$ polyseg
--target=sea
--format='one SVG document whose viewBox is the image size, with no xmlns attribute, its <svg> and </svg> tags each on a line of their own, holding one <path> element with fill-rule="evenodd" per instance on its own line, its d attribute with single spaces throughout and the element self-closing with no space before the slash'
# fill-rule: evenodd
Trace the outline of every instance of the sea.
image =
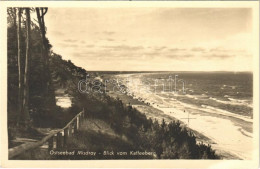
<svg viewBox="0 0 260 169">
<path fill-rule="evenodd" d="M 133 91 L 139 91 L 139 93 L 148 93 L 162 97 L 166 100 L 168 98 L 173 98 L 180 102 L 198 107 L 206 107 L 214 109 L 221 110 L 240 115 L 245 116 L 249 118 L 253 118 L 253 73 L 249 72 L 157 72 L 150 73 L 140 73 L 126 74 L 119 76 L 124 78 L 120 79 L 124 85 L 125 83 L 127 87 Z"/>
<path fill-rule="evenodd" d="M 116 92 L 122 92 L 140 101 L 161 111 L 161 114 L 153 114 L 149 113 L 149 118 L 155 119 L 161 121 L 165 116 L 169 117 L 169 121 L 177 119 L 189 128 L 209 138 L 212 148 L 225 159 L 252 159 L 253 150 L 253 73 L 249 72 L 133 72 L 122 72 L 112 76 L 118 87 L 113 88 L 119 90 Z M 141 112 L 144 112 L 141 106 L 132 104 Z"/>
<path fill-rule="evenodd" d="M 225 159 L 252 159 L 254 150 L 253 145 L 253 72 L 119 72 L 114 74 L 108 79 L 116 85 L 113 89 L 118 90 L 111 92 L 123 93 L 150 106 L 161 111 L 159 114 L 145 111 L 145 107 L 131 103 L 133 107 L 146 114 L 151 118 L 161 122 L 167 115 L 168 121 L 177 120 L 181 121 L 187 127 L 207 137 L 210 141 L 212 148 Z"/>
</svg>

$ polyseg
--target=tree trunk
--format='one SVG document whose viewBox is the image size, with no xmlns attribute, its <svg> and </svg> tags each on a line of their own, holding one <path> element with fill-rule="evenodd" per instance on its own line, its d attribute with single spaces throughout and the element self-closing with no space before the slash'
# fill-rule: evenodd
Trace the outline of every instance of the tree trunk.
<svg viewBox="0 0 260 169">
<path fill-rule="evenodd" d="M 18 55 L 17 53 L 18 60 L 18 75 L 19 77 L 18 82 L 19 80 L 18 89 L 18 109 L 19 115 L 17 117 L 17 124 L 21 123 L 20 122 L 20 119 L 22 115 L 23 108 L 22 104 L 23 96 L 22 98 L 23 84 L 23 73 L 22 66 L 21 49 L 21 20 L 22 8 L 18 8 L 18 17 L 17 34 L 17 43 Z"/>
<path fill-rule="evenodd" d="M 30 36 L 31 30 L 30 26 L 31 26 L 30 12 L 30 8 L 27 8 L 25 9 L 26 13 L 26 49 L 25 64 L 24 79 L 24 83 L 23 108 L 23 117 L 22 119 L 24 124 L 27 125 L 28 125 L 29 119 L 29 77 L 30 69 L 29 71 L 30 66 L 29 61 L 30 63 L 30 50 L 31 46 L 30 45 L 30 41 L 31 37 Z"/>
<path fill-rule="evenodd" d="M 36 12 L 39 25 L 41 33 L 42 39 L 42 49 L 43 53 L 42 51 L 43 56 L 42 57 L 44 60 L 44 67 L 46 71 L 45 70 L 46 85 L 45 94 L 48 95 L 49 83 L 49 79 L 48 72 L 49 74 L 49 69 L 48 65 L 49 67 L 48 61 L 49 59 L 48 54 L 48 50 L 46 40 L 46 35 L 45 37 L 46 32 L 45 29 L 44 16 L 46 12 L 44 14 L 43 9 L 42 7 L 41 10 L 38 8 L 36 8 Z"/>
<path fill-rule="evenodd" d="M 13 12 L 14 14 L 13 18 L 14 26 L 15 31 L 17 31 L 17 22 L 16 24 L 17 19 L 17 15 L 16 12 L 17 14 L 16 10 L 17 12 L 16 8 L 13 8 Z M 15 40 L 18 40 L 17 39 L 17 35 L 16 33 Z M 15 47 L 17 47 L 16 45 Z M 16 42 L 17 42 L 18 41 L 16 41 Z M 17 46 L 17 43 L 16 44 Z"/>
<path fill-rule="evenodd" d="M 46 86 L 45 85 L 45 89 L 46 103 L 45 101 L 46 107 L 47 109 L 51 109 L 51 107 L 56 105 L 54 92 L 52 84 L 50 72 L 49 65 L 49 51 L 48 42 L 46 36 L 45 24 L 44 17 L 48 10 L 48 8 L 36 8 L 37 20 L 38 18 L 39 26 L 41 31 L 42 41 L 43 56 L 42 57 L 44 60 L 44 66 L 45 70 L 44 74 Z"/>
</svg>

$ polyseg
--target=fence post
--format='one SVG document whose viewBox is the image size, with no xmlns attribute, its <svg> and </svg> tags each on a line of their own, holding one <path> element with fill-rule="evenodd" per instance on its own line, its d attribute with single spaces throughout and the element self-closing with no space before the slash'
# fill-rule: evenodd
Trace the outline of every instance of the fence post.
<svg viewBox="0 0 260 169">
<path fill-rule="evenodd" d="M 54 137 L 51 137 L 48 141 L 48 148 L 49 150 L 53 149 L 53 145 Z"/>
<path fill-rule="evenodd" d="M 68 134 L 69 130 L 70 129 L 66 128 L 64 130 L 64 142 L 63 146 L 66 147 L 67 146 L 67 142 L 69 134 L 69 132 Z"/>
<path fill-rule="evenodd" d="M 76 119 L 76 123 L 77 125 L 76 126 L 78 131 L 79 127 L 79 115 Z"/>
<path fill-rule="evenodd" d="M 78 120 L 78 129 L 81 124 L 81 117 L 80 119 L 81 114 L 79 114 L 78 118 L 77 116 Z"/>
<path fill-rule="evenodd" d="M 57 134 L 57 142 L 56 140 L 57 149 L 61 149 L 62 147 L 62 134 L 63 133 L 59 132 Z"/>
<path fill-rule="evenodd" d="M 75 117 L 72 119 L 74 120 L 69 123 L 68 127 L 63 130 L 64 134 L 64 139 L 60 130 L 55 133 L 52 134 L 45 137 L 40 141 L 32 145 L 27 146 L 27 144 L 24 148 L 23 145 L 13 148 L 12 148 L 8 150 L 9 154 L 9 158 L 13 158 L 13 157 L 18 155 L 33 148 L 41 146 L 42 144 L 46 145 L 46 142 L 48 146 L 48 150 L 54 149 L 54 148 L 59 150 L 60 149 L 67 146 L 69 136 L 72 135 L 74 135 L 79 129 L 80 125 L 82 125 L 84 120 L 85 112 L 84 108 L 82 109 L 84 110 Z M 24 149 L 22 153 L 20 149 Z M 34 156 L 33 153 L 32 155 Z M 74 131 L 73 129 L 74 127 Z"/>
<path fill-rule="evenodd" d="M 77 127 L 78 123 L 77 125 L 77 119 L 75 119 L 74 124 L 74 135 L 77 131 Z"/>
<path fill-rule="evenodd" d="M 83 123 L 82 114 L 80 114 L 79 119 L 80 123 L 79 126 L 82 126 Z"/>
<path fill-rule="evenodd" d="M 80 116 L 80 126 L 82 126 L 83 122 L 83 112 Z"/>
<path fill-rule="evenodd" d="M 73 136 L 72 128 L 73 129 L 72 127 L 74 126 L 72 126 L 73 124 L 70 124 L 69 127 L 69 136 Z"/>
</svg>

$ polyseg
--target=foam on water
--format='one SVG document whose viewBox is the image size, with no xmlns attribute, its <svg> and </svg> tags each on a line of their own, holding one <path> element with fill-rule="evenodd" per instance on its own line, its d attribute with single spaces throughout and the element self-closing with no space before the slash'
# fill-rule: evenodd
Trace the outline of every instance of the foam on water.
<svg viewBox="0 0 260 169">
<path fill-rule="evenodd" d="M 136 98 L 142 98 L 145 102 L 149 102 L 151 106 L 158 109 L 163 111 L 166 114 L 176 118 L 186 124 L 192 129 L 197 131 L 212 139 L 216 144 L 212 145 L 212 147 L 218 150 L 223 150 L 228 152 L 234 154 L 243 159 L 251 159 L 252 143 L 252 133 L 243 128 L 249 126 L 240 126 L 243 124 L 237 125 L 232 119 L 237 119 L 245 121 L 248 124 L 252 124 L 253 120 L 249 116 L 241 115 L 241 113 L 233 113 L 223 109 L 209 105 L 203 105 L 190 104 L 182 102 L 178 97 L 184 97 L 195 101 L 198 100 L 204 100 L 209 99 L 225 105 L 235 105 L 250 106 L 250 101 L 246 100 L 247 99 L 242 100 L 234 99 L 228 94 L 223 95 L 223 100 L 218 99 L 209 95 L 210 92 L 206 91 L 207 94 L 203 93 L 194 95 L 188 94 L 185 95 L 172 92 L 167 94 L 167 92 L 161 92 L 157 93 L 149 92 L 151 93 L 139 91 L 139 88 L 130 85 L 129 88 L 130 93 L 134 94 Z M 142 74 L 135 74 L 130 78 L 134 78 L 135 83 L 142 84 Z M 234 86 L 228 85 L 223 85 L 224 88 L 229 88 L 232 90 L 236 90 L 236 88 L 231 88 Z M 187 122 L 187 112 L 190 112 L 190 117 L 194 119 Z M 118 77 L 122 78 L 124 75 Z M 161 117 L 155 117 L 159 119 Z"/>
</svg>

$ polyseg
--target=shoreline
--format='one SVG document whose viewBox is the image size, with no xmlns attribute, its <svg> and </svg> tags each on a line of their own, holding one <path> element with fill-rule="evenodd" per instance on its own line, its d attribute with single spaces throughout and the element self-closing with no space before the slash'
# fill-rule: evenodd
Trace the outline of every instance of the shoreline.
<svg viewBox="0 0 260 169">
<path fill-rule="evenodd" d="M 135 103 L 130 105 L 134 108 L 135 108 L 142 113 L 146 115 L 147 118 L 151 118 L 153 120 L 158 120 L 159 123 L 163 122 L 162 121 L 163 118 L 167 124 L 168 123 L 171 121 L 178 121 L 180 122 L 182 127 L 187 127 L 185 128 L 191 131 L 192 131 L 196 138 L 197 143 L 202 143 L 211 145 L 216 144 L 213 140 L 202 133 L 199 132 L 190 128 L 182 121 L 181 121 L 178 119 L 166 114 L 162 111 L 153 107 L 150 105 L 145 104 L 137 99 L 131 98 L 125 98 L 126 94 L 122 95 L 120 93 L 120 95 L 110 92 L 109 91 L 108 95 L 114 98 L 118 98 L 117 97 L 121 100 L 122 100 L 123 104 L 128 105 L 130 101 L 130 103 Z M 221 150 L 213 148 L 220 157 L 222 159 L 242 159 L 240 158 L 234 154 L 232 154 L 223 150 Z M 149 112 L 154 112 L 152 113 L 148 113 L 147 111 L 147 107 L 149 110 Z M 155 118 L 154 115 L 159 115 L 159 116 Z M 151 115 L 149 117 L 149 114 L 153 114 Z"/>
<path fill-rule="evenodd" d="M 211 146 L 221 158 L 226 159 L 251 159 L 251 146 L 250 142 L 252 141 L 251 124 L 251 119 L 245 118 L 240 118 L 235 114 L 230 113 L 226 114 L 222 112 L 214 112 L 202 111 L 193 107 L 189 107 L 181 105 L 178 100 L 174 99 L 167 99 L 171 102 L 165 102 L 165 98 L 160 97 L 160 102 L 153 100 L 155 96 L 147 94 L 139 93 L 128 87 L 129 92 L 125 94 L 118 94 L 118 92 L 111 92 L 107 93 L 114 98 L 118 97 L 122 100 L 124 104 L 130 104 L 141 112 L 145 114 L 149 118 L 156 119 L 160 122 L 164 118 L 166 122 L 177 120 L 181 122 L 181 124 L 193 132 L 197 138 L 197 142 L 201 142 L 212 145 Z M 188 112 L 192 119 L 187 122 L 187 112 Z M 116 76 L 124 79 L 125 75 L 116 75 Z M 225 138 L 225 135 L 230 138 L 231 139 Z M 241 144 L 246 145 L 241 148 Z M 211 132 L 213 131 L 217 133 Z M 224 134 L 223 136 L 220 135 Z"/>
</svg>

